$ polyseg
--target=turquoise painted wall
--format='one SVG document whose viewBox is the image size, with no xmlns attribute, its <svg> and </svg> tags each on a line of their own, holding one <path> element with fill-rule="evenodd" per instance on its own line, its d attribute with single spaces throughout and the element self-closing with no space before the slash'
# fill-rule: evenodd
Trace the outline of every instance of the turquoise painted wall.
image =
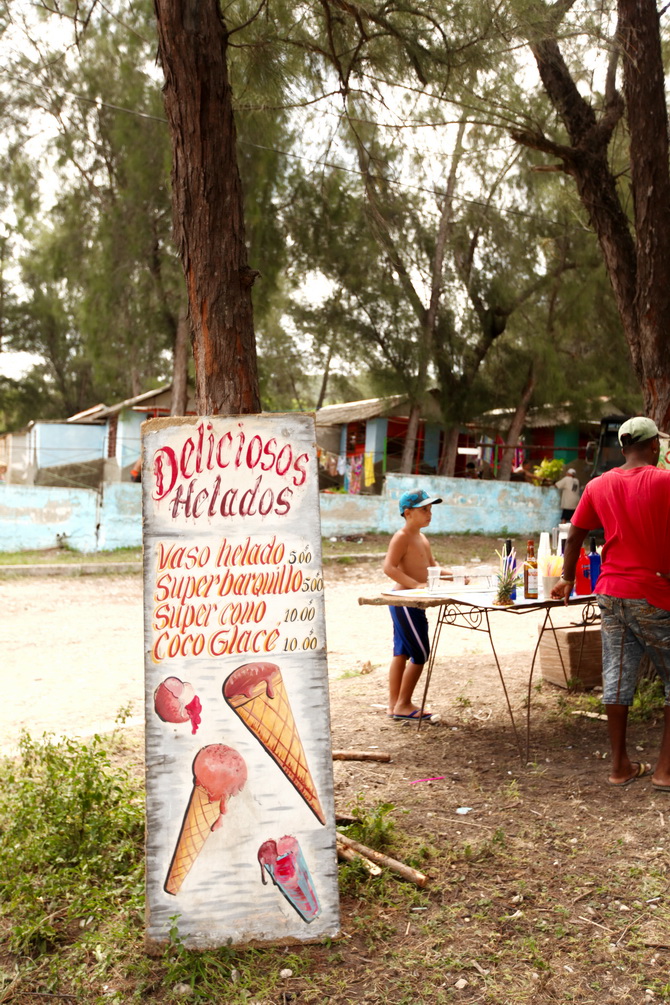
<svg viewBox="0 0 670 1005">
<path fill-rule="evenodd" d="M 96 551 L 96 528 L 98 520 L 98 495 L 94 490 L 14 485 L 0 486 L 0 551 L 15 551 L 56 547 L 59 543 L 59 537 L 72 548 L 85 553 Z M 141 520 L 138 528 L 141 535 Z"/>
<path fill-rule="evenodd" d="M 96 550 L 112 550 L 123 547 L 139 547 L 142 543 L 142 535 L 141 484 L 119 482 L 104 485 L 99 513 L 99 524 Z"/>
<path fill-rule="evenodd" d="M 417 486 L 443 499 L 443 503 L 435 506 L 429 533 L 459 533 L 514 534 L 535 533 L 555 527 L 559 521 L 558 493 L 552 487 L 544 488 L 518 483 L 448 478 L 437 476 L 422 477 L 394 474 L 386 476 L 386 495 L 375 497 L 360 497 L 334 494 L 321 496 L 322 534 L 326 536 L 363 533 L 376 530 L 383 533 L 393 533 L 402 524 L 397 504 L 402 493 Z"/>
<path fill-rule="evenodd" d="M 30 462 L 41 468 L 65 464 L 81 463 L 105 457 L 106 426 L 59 422 L 37 422 L 29 432 L 28 437 Z"/>
<path fill-rule="evenodd" d="M 376 418 L 367 421 L 366 426 L 365 453 L 373 453 L 373 459 L 375 463 L 384 460 L 386 437 L 387 437 L 388 421 L 386 418 Z"/>
<path fill-rule="evenodd" d="M 440 436 L 442 428 L 439 424 L 433 423 L 426 423 L 425 428 L 425 433 L 423 457 L 423 461 L 428 465 L 437 469 L 439 461 L 439 450 Z"/>
<path fill-rule="evenodd" d="M 322 534 L 327 537 L 376 531 L 391 534 L 402 525 L 397 502 L 404 491 L 418 486 L 445 501 L 434 507 L 430 533 L 452 533 L 475 532 L 495 535 L 537 533 L 555 526 L 559 522 L 558 493 L 551 487 L 545 489 L 521 483 L 505 483 L 437 477 L 417 477 L 393 474 L 386 477 L 386 493 L 381 496 L 360 496 L 341 494 L 320 494 Z M 133 483 L 106 484 L 101 497 L 93 490 L 0 485 L 0 551 L 39 549 L 55 547 L 61 534 L 70 546 L 82 552 L 140 546 L 142 533 L 141 486 Z"/>
<path fill-rule="evenodd" d="M 125 468 L 132 464 L 141 456 L 141 438 L 140 431 L 141 425 L 145 418 L 144 414 L 128 409 L 120 413 L 117 430 L 116 451 L 115 455 L 120 468 Z"/>
<path fill-rule="evenodd" d="M 556 427 L 554 434 L 554 442 L 555 450 L 554 457 L 561 459 L 567 463 L 570 462 L 574 463 L 577 459 L 577 448 L 579 444 L 579 428 L 576 426 L 567 426 L 565 427 Z M 574 449 L 560 450 L 556 448 L 572 448 Z"/>
</svg>

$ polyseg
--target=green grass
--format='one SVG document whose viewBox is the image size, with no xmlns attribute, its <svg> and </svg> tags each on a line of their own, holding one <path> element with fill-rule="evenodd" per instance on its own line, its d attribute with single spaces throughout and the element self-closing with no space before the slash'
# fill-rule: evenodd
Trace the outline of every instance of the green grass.
<svg viewBox="0 0 670 1005">
<path fill-rule="evenodd" d="M 466 565 L 475 560 L 487 565 L 497 565 L 496 550 L 500 551 L 501 544 L 505 539 L 505 535 L 461 534 L 429 534 L 430 544 L 436 561 L 444 565 Z M 364 534 L 360 535 L 350 535 L 348 540 L 339 536 L 335 542 L 325 537 L 322 542 L 323 559 L 336 559 L 341 556 L 340 561 L 349 554 L 377 556 L 381 559 L 385 554 L 390 540 L 391 534 Z M 519 554 L 523 554 L 528 536 L 522 535 L 514 544 Z"/>
<path fill-rule="evenodd" d="M 665 702 L 663 683 L 657 676 L 652 679 L 642 678 L 639 682 L 629 713 L 629 720 L 630 724 L 639 723 L 659 722 L 663 719 Z M 605 707 L 602 701 L 602 693 L 581 693 L 575 692 L 559 695 L 557 699 L 557 706 L 561 714 L 570 717 L 573 709 L 578 709 L 599 714 L 605 714 Z"/>
<path fill-rule="evenodd" d="M 102 551 L 91 553 L 82 553 L 67 547 L 41 550 L 29 550 L 14 552 L 0 552 L 0 565 L 68 564 L 122 562 L 142 562 L 142 548 L 121 548 L 110 551 Z"/>
<path fill-rule="evenodd" d="M 464 565 L 476 561 L 488 565 L 497 565 L 496 553 L 505 537 L 474 534 L 435 534 L 429 536 L 435 560 L 444 565 Z M 42 550 L 29 550 L 13 552 L 0 552 L 0 565 L 64 564 L 126 562 L 142 562 L 142 548 L 122 548 L 92 553 L 83 553 L 65 546 Z M 378 557 L 380 562 L 386 553 L 391 535 L 387 534 L 350 535 L 348 540 L 340 537 L 334 543 L 328 538 L 322 539 L 322 553 L 325 561 L 336 561 L 340 564 L 351 564 L 350 555 L 369 555 L 371 561 Z M 524 534 L 515 543 L 518 553 L 522 553 L 527 538 Z"/>
<path fill-rule="evenodd" d="M 367 792 L 352 799 L 350 836 L 429 873 L 432 882 L 422 890 L 386 871 L 375 879 L 355 865 L 340 865 L 343 938 L 317 945 L 239 949 L 229 946 L 198 952 L 184 948 L 174 924 L 169 946 L 156 958 L 145 954 L 143 942 L 143 800 L 140 752 L 122 732 L 81 742 L 22 736 L 18 757 L 0 764 L 0 1001 L 22 1005 L 47 1000 L 73 1000 L 89 1005 L 170 1004 L 185 997 L 178 986 L 189 987 L 188 1001 L 234 1005 L 296 1001 L 340 1005 L 386 1002 L 431 1005 L 473 1000 L 519 1005 L 558 1001 L 583 1005 L 643 1000 L 645 987 L 653 989 L 660 1004 L 670 992 L 664 951 L 645 927 L 652 920 L 661 943 L 670 925 L 666 856 L 654 846 L 653 818 L 643 800 L 638 844 L 616 824 L 618 809 L 604 820 L 595 807 L 583 814 L 560 795 L 545 815 L 545 792 L 532 771 L 501 779 L 484 797 L 494 811 L 490 828 L 439 831 L 439 813 L 432 822 L 415 813 L 411 833 L 408 812 Z M 454 986 L 463 979 L 468 982 L 463 992 Z"/>
</svg>

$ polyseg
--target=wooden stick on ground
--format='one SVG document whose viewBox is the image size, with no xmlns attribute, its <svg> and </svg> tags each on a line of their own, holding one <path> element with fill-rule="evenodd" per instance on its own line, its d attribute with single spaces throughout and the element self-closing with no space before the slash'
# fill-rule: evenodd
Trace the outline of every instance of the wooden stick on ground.
<svg viewBox="0 0 670 1005">
<path fill-rule="evenodd" d="M 336 844 L 338 859 L 350 862 L 355 860 L 359 860 L 370 875 L 374 876 L 378 876 L 382 874 L 382 870 L 380 866 L 375 864 L 367 858 L 347 846 L 340 841 L 339 836 Z"/>
<path fill-rule="evenodd" d="M 337 840 L 373 862 L 394 872 L 420 887 L 424 887 L 428 880 L 427 876 L 409 866 L 379 852 L 369 848 L 353 840 L 340 832 L 336 832 Z"/>
<path fill-rule="evenodd" d="M 338 750 L 332 752 L 333 760 L 377 761 L 382 762 L 391 762 L 391 753 L 376 751 Z"/>
</svg>

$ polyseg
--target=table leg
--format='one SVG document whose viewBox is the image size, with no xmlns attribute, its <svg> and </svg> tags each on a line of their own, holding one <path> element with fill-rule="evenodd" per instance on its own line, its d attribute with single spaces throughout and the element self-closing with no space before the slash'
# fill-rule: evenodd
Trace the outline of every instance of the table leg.
<svg viewBox="0 0 670 1005">
<path fill-rule="evenodd" d="M 530 739 L 531 701 L 533 673 L 542 637 L 548 623 L 552 629 L 561 661 L 564 674 L 565 670 L 563 663 L 562 656 L 556 635 L 556 630 L 553 625 L 550 614 L 551 609 L 547 608 L 545 612 L 545 617 L 538 635 L 531 662 L 528 683 L 526 718 L 526 763 L 529 759 Z"/>
<path fill-rule="evenodd" d="M 431 678 L 443 622 L 443 613 L 445 610 L 445 605 L 438 607 L 438 617 L 431 642 L 431 646 L 429 658 L 425 668 L 425 680 L 417 732 L 421 727 L 427 699 L 428 690 Z"/>
<path fill-rule="evenodd" d="M 519 756 L 523 759 L 523 752 L 518 731 L 502 670 L 492 636 L 488 609 L 485 613 L 486 619 L 486 629 L 501 683 L 505 697 L 508 711 L 513 728 L 518 749 Z"/>
</svg>

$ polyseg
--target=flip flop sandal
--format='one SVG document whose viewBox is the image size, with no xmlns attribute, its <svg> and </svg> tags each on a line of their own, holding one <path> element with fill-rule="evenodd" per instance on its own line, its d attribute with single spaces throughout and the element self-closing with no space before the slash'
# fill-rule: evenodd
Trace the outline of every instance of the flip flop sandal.
<svg viewBox="0 0 670 1005">
<path fill-rule="evenodd" d="M 637 765 L 634 775 L 622 782 L 613 782 L 608 779 L 608 784 L 613 787 L 626 787 L 639 779 L 648 776 L 651 772 L 651 765 L 643 762 L 631 762 L 635 765 Z"/>
<path fill-rule="evenodd" d="M 399 714 L 394 714 L 393 717 L 394 721 L 408 722 L 417 721 L 428 722 L 436 725 L 440 720 L 440 714 L 426 711 L 422 715 L 419 709 L 415 709 L 413 712 L 405 715 Z"/>
</svg>

